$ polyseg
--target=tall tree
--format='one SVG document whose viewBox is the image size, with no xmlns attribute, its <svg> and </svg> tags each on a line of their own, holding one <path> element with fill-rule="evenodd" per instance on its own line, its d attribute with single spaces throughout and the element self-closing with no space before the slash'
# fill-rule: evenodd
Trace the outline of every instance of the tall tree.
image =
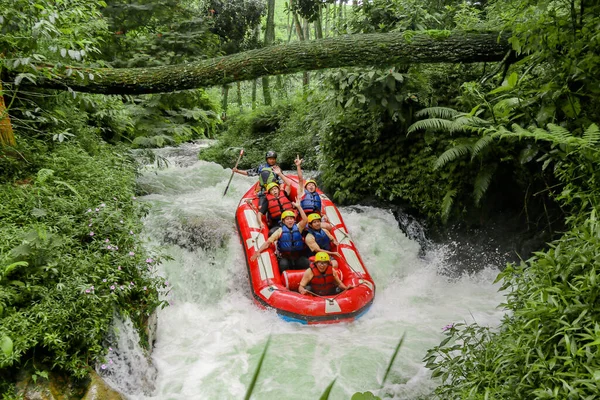
<svg viewBox="0 0 600 400">
<path fill-rule="evenodd" d="M 266 26 L 264 44 L 268 46 L 272 45 L 275 39 L 275 25 L 274 21 L 275 5 L 275 0 L 267 0 L 267 22 Z M 271 105 L 272 102 L 269 83 L 269 75 L 262 76 L 262 83 L 264 102 L 265 105 Z"/>
</svg>

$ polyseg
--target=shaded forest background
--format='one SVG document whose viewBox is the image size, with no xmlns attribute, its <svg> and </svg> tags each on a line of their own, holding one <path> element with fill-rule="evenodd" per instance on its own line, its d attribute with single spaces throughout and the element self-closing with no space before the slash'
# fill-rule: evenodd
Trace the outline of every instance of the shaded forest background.
<svg viewBox="0 0 600 400">
<path fill-rule="evenodd" d="M 505 268 L 499 277 L 507 294 L 506 317 L 498 328 L 456 325 L 447 331 L 448 338 L 424 357 L 435 378 L 440 377 L 439 398 L 591 398 L 598 395 L 600 375 L 596 278 L 599 271 L 598 183 L 600 6 L 592 0 L 542 1 L 523 0 L 470 2 L 437 0 L 305 1 L 136 0 L 60 2 L 40 0 L 0 0 L 0 220 L 0 365 L 3 391 L 13 389 L 17 370 L 28 365 L 35 377 L 56 369 L 84 379 L 106 355 L 103 340 L 115 312 L 131 316 L 142 332 L 146 317 L 158 306 L 165 282 L 152 272 L 161 255 L 145 254 L 138 236 L 144 211 L 134 200 L 136 164 L 130 148 L 154 148 L 202 139 L 218 139 L 200 158 L 230 167 L 243 147 L 247 152 L 242 167 L 256 166 L 267 149 L 277 149 L 282 167 L 290 168 L 297 153 L 305 158 L 306 167 L 320 172 L 319 184 L 341 204 L 370 201 L 401 205 L 434 226 L 485 224 L 490 216 L 504 210 L 520 217 L 525 230 L 549 232 L 550 244 L 530 259 Z M 210 59 L 277 45 L 356 35 L 357 47 L 362 34 L 400 34 L 407 43 L 421 34 L 441 42 L 456 33 L 493 33 L 510 44 L 500 61 L 460 63 L 450 57 L 447 63 L 398 64 L 333 69 L 263 77 L 218 87 L 144 95 L 101 95 L 43 88 L 43 82 L 65 78 L 94 83 L 97 68 L 140 68 L 190 65 Z"/>
</svg>

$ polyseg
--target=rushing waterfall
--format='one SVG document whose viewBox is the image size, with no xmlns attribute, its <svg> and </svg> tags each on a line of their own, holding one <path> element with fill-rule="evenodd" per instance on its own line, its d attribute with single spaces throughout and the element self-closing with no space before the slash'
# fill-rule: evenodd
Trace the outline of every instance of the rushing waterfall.
<svg viewBox="0 0 600 400">
<path fill-rule="evenodd" d="M 176 149 L 164 149 L 157 153 L 169 161 L 169 168 L 158 170 L 149 168 L 139 179 L 139 185 L 147 194 L 139 199 L 153 206 L 145 222 L 150 245 L 166 245 L 172 260 L 163 262 L 160 268 L 169 283 L 169 306 L 159 312 L 157 338 L 151 358 L 153 367 L 138 362 L 137 367 L 147 369 L 141 376 L 151 376 L 155 381 L 146 385 L 135 383 L 144 380 L 124 367 L 115 366 L 108 382 L 134 399 L 243 399 L 269 335 L 271 340 L 253 395 L 254 399 L 318 399 L 331 381 L 337 378 L 329 399 L 348 399 L 356 392 L 371 391 L 383 398 L 406 399 L 428 398 L 436 384 L 422 360 L 426 350 L 438 344 L 443 337 L 442 327 L 453 322 L 477 322 L 482 325 L 496 326 L 503 313 L 495 307 L 504 299 L 493 282 L 498 272 L 498 265 L 448 265 L 449 252 L 460 251 L 449 246 L 420 251 L 420 245 L 402 233 L 392 212 L 378 208 L 359 206 L 340 208 L 344 219 L 367 267 L 377 284 L 375 301 L 370 310 L 355 323 L 318 326 L 305 326 L 283 321 L 273 312 L 259 309 L 251 298 L 244 257 L 235 227 L 234 214 L 239 199 L 255 179 L 236 174 L 225 198 L 222 194 L 232 171 L 212 163 L 197 161 L 198 146 L 187 145 Z M 380 389 L 383 376 L 398 341 L 405 332 L 406 338 L 384 387 Z M 114 363 L 138 359 L 123 353 L 140 349 L 118 349 L 121 355 Z"/>
</svg>

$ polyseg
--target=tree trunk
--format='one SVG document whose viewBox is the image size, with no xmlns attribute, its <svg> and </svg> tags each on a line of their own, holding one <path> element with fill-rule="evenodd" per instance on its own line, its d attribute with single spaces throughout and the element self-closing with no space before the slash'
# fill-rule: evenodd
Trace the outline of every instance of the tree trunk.
<svg viewBox="0 0 600 400">
<path fill-rule="evenodd" d="M 252 110 L 255 110 L 256 108 L 257 88 L 257 79 L 253 79 L 252 82 L 252 95 L 251 106 Z"/>
<path fill-rule="evenodd" d="M 305 17 L 303 20 L 303 32 L 305 40 L 310 40 L 310 26 L 308 21 Z M 309 72 L 304 70 L 303 75 L 303 90 L 306 94 L 306 90 L 309 84 Z"/>
<path fill-rule="evenodd" d="M 237 83 L 237 100 L 240 112 L 243 111 L 242 93 L 241 90 L 241 83 L 239 80 Z"/>
<path fill-rule="evenodd" d="M 0 146 L 15 146 L 16 143 L 13 130 L 8 111 L 5 104 L 2 83 L 0 80 Z"/>
<path fill-rule="evenodd" d="M 293 12 L 293 15 L 294 23 L 298 40 L 303 41 L 305 40 L 304 36 L 298 15 L 296 12 Z"/>
<path fill-rule="evenodd" d="M 450 33 L 433 31 L 426 33 L 416 33 L 412 32 L 379 34 L 347 35 L 313 41 L 293 42 L 287 45 L 273 46 L 187 64 L 146 68 L 100 69 L 84 68 L 85 75 L 93 74 L 93 80 L 81 80 L 76 74 L 53 79 L 38 76 L 37 87 L 64 89 L 70 88 L 77 91 L 107 94 L 136 94 L 168 92 L 212 86 L 253 79 L 263 76 L 285 74 L 330 68 L 370 66 L 383 67 L 398 64 L 425 63 L 464 63 L 501 61 L 510 47 L 508 40 L 511 34 L 454 32 Z M 32 86 L 27 82 L 23 81 L 20 86 Z M 15 78 L 10 75 L 3 79 L 8 81 Z"/>
<path fill-rule="evenodd" d="M 267 0 L 267 23 L 265 33 L 265 38 L 264 43 L 266 48 L 274 42 L 275 36 L 274 16 L 275 0 Z M 272 102 L 270 90 L 269 78 L 268 74 L 262 77 L 263 96 L 265 105 L 270 106 Z"/>
<path fill-rule="evenodd" d="M 222 110 L 222 115 L 225 116 L 227 115 L 228 103 L 228 99 L 229 85 L 225 84 L 222 88 L 222 102 L 221 106 Z"/>
<path fill-rule="evenodd" d="M 322 39 L 323 37 L 322 22 L 322 7 L 319 3 L 318 14 L 317 18 L 314 22 L 315 32 L 315 38 L 318 39 Z"/>
</svg>

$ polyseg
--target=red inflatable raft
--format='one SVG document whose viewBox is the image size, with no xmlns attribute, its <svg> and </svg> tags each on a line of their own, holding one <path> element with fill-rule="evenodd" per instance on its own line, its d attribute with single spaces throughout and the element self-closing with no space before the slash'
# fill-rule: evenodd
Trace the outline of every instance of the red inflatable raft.
<svg viewBox="0 0 600 400">
<path fill-rule="evenodd" d="M 274 245 L 264 251 L 254 262 L 249 259 L 268 238 L 268 228 L 260 230 L 257 218 L 258 200 L 256 193 L 257 184 L 251 187 L 241 200 L 236 211 L 236 222 L 245 254 L 251 288 L 254 299 L 259 306 L 266 308 L 273 308 L 285 320 L 309 324 L 324 324 L 355 320 L 365 313 L 374 301 L 375 285 L 349 235 L 338 209 L 328 197 L 320 191 L 323 206 L 322 210 L 333 227 L 330 231 L 339 243 L 335 250 L 343 256 L 338 260 L 338 269 L 345 285 L 355 287 L 335 295 L 320 297 L 309 295 L 301 295 L 297 290 L 304 270 L 290 270 L 280 273 Z M 290 199 L 295 199 L 297 191 L 297 176 L 286 176 L 293 182 Z"/>
</svg>

